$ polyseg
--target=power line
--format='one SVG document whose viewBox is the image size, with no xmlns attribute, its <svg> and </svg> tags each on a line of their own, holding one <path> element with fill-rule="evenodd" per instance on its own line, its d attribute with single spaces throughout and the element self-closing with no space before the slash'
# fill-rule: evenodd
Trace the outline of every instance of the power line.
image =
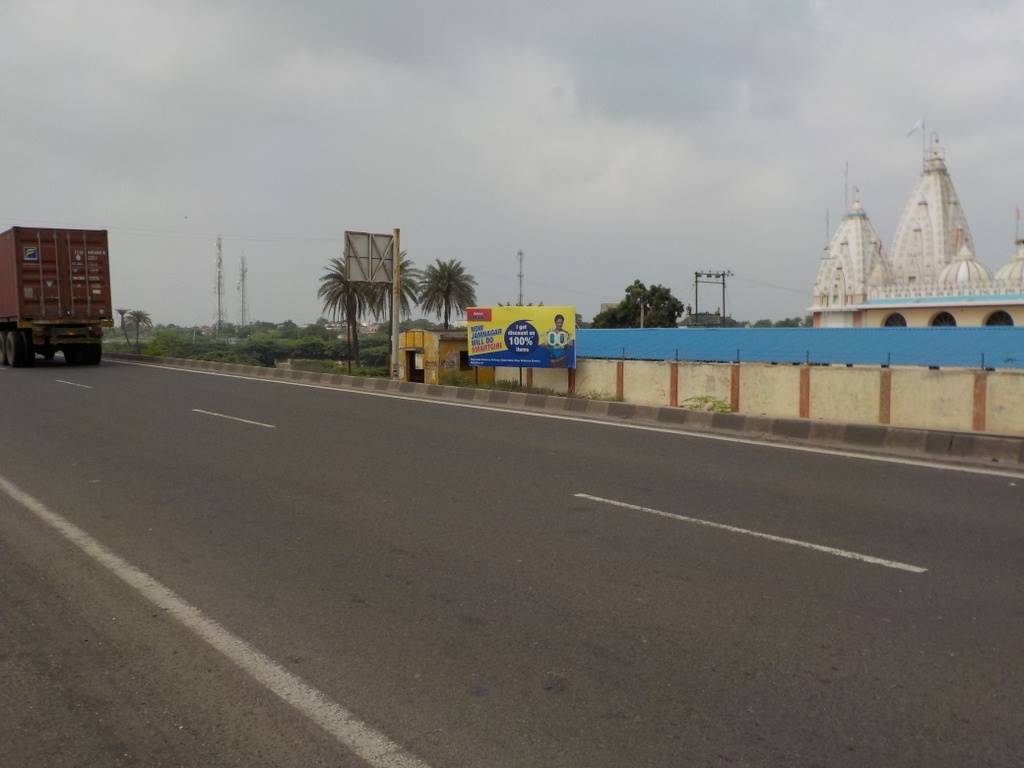
<svg viewBox="0 0 1024 768">
<path fill-rule="evenodd" d="M 804 296 L 807 296 L 807 291 L 779 285 L 750 278 L 734 275 L 735 279 L 757 285 L 759 286 L 792 293 Z"/>
</svg>

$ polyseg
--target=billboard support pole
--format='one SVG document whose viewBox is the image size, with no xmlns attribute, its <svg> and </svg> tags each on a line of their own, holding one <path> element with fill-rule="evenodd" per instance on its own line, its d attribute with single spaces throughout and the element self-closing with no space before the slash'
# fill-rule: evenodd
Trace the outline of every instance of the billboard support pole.
<svg viewBox="0 0 1024 768">
<path fill-rule="evenodd" d="M 400 229 L 396 228 L 393 230 L 392 253 L 392 262 L 393 266 L 392 281 L 392 340 L 391 359 L 391 378 L 397 379 L 399 375 L 399 343 L 401 299 L 401 287 L 400 264 L 401 255 L 400 242 Z"/>
</svg>

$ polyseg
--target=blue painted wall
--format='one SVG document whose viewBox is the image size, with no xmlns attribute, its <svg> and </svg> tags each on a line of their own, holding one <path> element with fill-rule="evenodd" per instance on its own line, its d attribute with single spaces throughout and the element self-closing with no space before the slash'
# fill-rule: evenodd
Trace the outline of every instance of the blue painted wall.
<svg viewBox="0 0 1024 768">
<path fill-rule="evenodd" d="M 874 328 L 840 329 L 790 328 L 772 329 L 627 329 L 615 330 L 579 329 L 577 333 L 577 356 L 585 358 L 735 362 L 811 363 L 967 367 L 981 367 L 984 355 L 984 366 L 994 368 L 1024 368 L 1024 328 L 1006 327 L 980 327 L 976 328 Z"/>
</svg>

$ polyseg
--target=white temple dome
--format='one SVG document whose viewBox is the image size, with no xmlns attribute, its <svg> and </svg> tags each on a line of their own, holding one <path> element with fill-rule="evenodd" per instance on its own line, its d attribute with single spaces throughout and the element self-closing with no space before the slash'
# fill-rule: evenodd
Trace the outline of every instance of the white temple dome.
<svg viewBox="0 0 1024 768">
<path fill-rule="evenodd" d="M 936 138 L 918 181 L 905 206 L 892 244 L 890 264 L 895 277 L 905 283 L 928 283 L 938 280 L 940 272 L 957 261 L 957 249 L 962 244 L 974 248 L 971 232 Z"/>
<path fill-rule="evenodd" d="M 983 265 L 976 261 L 974 255 L 968 246 L 964 244 L 957 256 L 953 261 L 941 270 L 937 281 L 942 288 L 969 288 L 987 285 L 991 280 L 991 276 L 988 270 Z"/>
<path fill-rule="evenodd" d="M 883 253 L 882 244 L 859 199 L 859 195 L 855 192 L 853 203 L 837 230 L 833 233 L 820 265 L 815 287 L 815 301 L 820 306 L 839 306 L 858 303 L 866 299 L 869 277 L 879 278 L 877 274 L 888 275 L 888 267 Z"/>
<path fill-rule="evenodd" d="M 1009 282 L 1019 286 L 1024 290 L 1024 239 L 1017 240 L 1015 254 L 1010 262 L 999 269 L 995 276 L 995 280 L 1002 282 Z"/>
</svg>

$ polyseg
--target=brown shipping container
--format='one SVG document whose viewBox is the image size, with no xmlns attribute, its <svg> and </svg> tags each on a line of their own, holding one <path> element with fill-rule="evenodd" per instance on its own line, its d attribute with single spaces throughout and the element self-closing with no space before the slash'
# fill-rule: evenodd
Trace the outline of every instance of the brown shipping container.
<svg viewBox="0 0 1024 768">
<path fill-rule="evenodd" d="M 98 323 L 109 324 L 112 318 L 107 230 L 49 229 L 15 227 L 0 234 L 0 323 L 15 323 L 23 325 Z"/>
</svg>

